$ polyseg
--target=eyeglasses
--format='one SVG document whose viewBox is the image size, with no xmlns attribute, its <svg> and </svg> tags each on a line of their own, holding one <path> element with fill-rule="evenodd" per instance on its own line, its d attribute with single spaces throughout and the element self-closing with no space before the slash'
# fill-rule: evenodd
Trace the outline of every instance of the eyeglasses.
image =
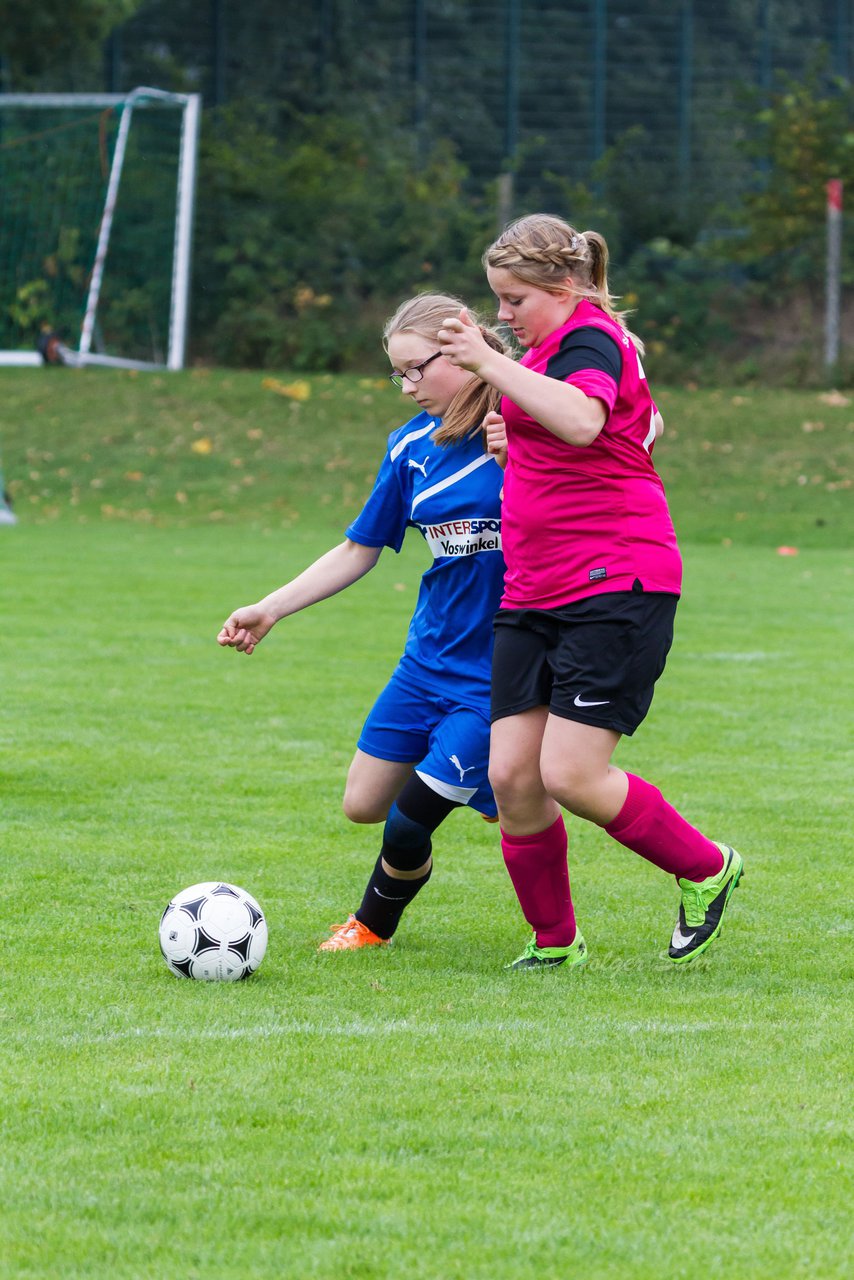
<svg viewBox="0 0 854 1280">
<path fill-rule="evenodd" d="M 402 388 L 404 378 L 413 383 L 419 382 L 423 377 L 423 371 L 431 362 L 439 357 L 443 353 L 439 351 L 418 364 L 412 366 L 402 371 L 395 371 L 388 375 L 390 380 L 395 387 Z"/>
</svg>

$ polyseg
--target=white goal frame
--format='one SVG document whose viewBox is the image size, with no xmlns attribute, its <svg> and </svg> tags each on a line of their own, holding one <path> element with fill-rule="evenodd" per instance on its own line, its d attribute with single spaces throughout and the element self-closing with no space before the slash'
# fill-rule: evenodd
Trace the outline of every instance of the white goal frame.
<svg viewBox="0 0 854 1280">
<path fill-rule="evenodd" d="M 184 367 L 188 326 L 191 255 L 201 101 L 200 94 L 175 94 L 149 87 L 139 87 L 126 94 L 0 94 L 0 114 L 4 107 L 45 108 L 122 108 L 77 349 L 54 342 L 53 349 L 59 362 L 74 366 L 99 365 L 142 370 L 179 370 Z M 159 105 L 178 106 L 182 111 L 177 176 L 176 210 L 172 270 L 167 364 L 135 360 L 93 352 L 91 347 L 105 264 L 120 185 L 129 130 L 134 110 Z M 41 365 L 45 358 L 38 351 L 0 351 L 0 365 Z"/>
</svg>

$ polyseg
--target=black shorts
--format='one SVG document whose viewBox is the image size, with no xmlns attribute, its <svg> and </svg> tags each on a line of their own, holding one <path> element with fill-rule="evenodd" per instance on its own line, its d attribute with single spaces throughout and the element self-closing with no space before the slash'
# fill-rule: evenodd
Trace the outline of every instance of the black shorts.
<svg viewBox="0 0 854 1280">
<path fill-rule="evenodd" d="M 651 704 L 655 682 L 662 673 L 671 644 L 678 595 L 640 592 L 601 593 L 551 610 L 532 609 L 500 610 L 494 618 L 495 642 L 492 672 L 492 722 L 543 705 L 557 716 L 631 735 L 644 719 Z"/>
</svg>

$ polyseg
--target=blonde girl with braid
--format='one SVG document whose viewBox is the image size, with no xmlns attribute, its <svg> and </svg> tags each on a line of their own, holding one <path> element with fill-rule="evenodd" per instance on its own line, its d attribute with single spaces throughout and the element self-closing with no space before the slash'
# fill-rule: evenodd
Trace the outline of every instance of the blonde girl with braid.
<svg viewBox="0 0 854 1280">
<path fill-rule="evenodd" d="M 432 835 L 452 810 L 466 805 L 493 821 L 497 812 L 488 779 L 490 675 L 493 619 L 501 596 L 504 567 L 501 545 L 501 468 L 484 446 L 484 423 L 495 423 L 499 394 L 492 386 L 444 357 L 437 336 L 445 316 L 466 310 L 457 297 L 425 293 L 403 303 L 385 325 L 383 343 L 392 367 L 390 378 L 416 413 L 390 434 L 375 485 L 361 513 L 347 527 L 344 540 L 286 584 L 254 604 L 233 611 L 218 634 L 219 643 L 250 655 L 276 623 L 353 585 L 376 565 L 385 546 L 398 553 L 409 528 L 421 535 L 429 557 L 400 662 L 367 717 L 348 773 L 343 800 L 344 813 L 355 823 L 384 824 L 380 850 L 359 906 L 318 948 L 322 951 L 343 951 L 385 944 L 392 938 L 404 910 L 432 875 Z M 485 346 L 499 354 L 505 350 L 502 340 L 466 312 Z"/>
<path fill-rule="evenodd" d="M 495 620 L 490 777 L 499 808 L 504 859 L 533 936 L 511 968 L 527 970 L 583 964 L 589 953 L 574 916 L 567 866 L 567 838 L 562 809 L 587 820 L 677 880 L 682 900 L 668 950 L 670 961 L 683 964 L 702 954 L 718 936 L 730 898 L 742 875 L 742 856 L 730 846 L 710 840 L 670 805 L 655 786 L 611 763 L 620 737 L 634 732 L 646 716 L 672 641 L 674 616 L 681 589 L 681 560 L 663 486 L 651 458 L 662 425 L 641 363 L 642 343 L 630 333 L 608 287 L 608 245 L 596 231 L 579 231 L 558 217 L 538 213 L 511 224 L 486 251 L 483 264 L 499 305 L 498 316 L 526 351 L 519 362 L 488 347 L 464 310 L 448 316 L 438 339 L 448 361 L 475 374 L 503 396 L 490 447 L 505 466 L 503 545 L 507 565 L 502 603 Z"/>
</svg>

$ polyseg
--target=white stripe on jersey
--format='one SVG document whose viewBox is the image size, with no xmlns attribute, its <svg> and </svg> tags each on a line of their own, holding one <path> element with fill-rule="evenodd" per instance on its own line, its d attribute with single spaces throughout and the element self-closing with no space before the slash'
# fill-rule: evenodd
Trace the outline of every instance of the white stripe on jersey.
<svg viewBox="0 0 854 1280">
<path fill-rule="evenodd" d="M 656 439 L 656 410 L 654 405 L 650 413 L 650 426 L 647 434 L 643 442 L 643 447 L 645 451 L 649 452 Z"/>
<path fill-rule="evenodd" d="M 438 483 L 418 493 L 414 498 L 411 509 L 411 515 L 421 502 L 437 493 L 458 482 L 484 464 L 495 461 L 491 455 L 484 454 L 462 469 L 447 477 Z"/>
<path fill-rule="evenodd" d="M 418 430 L 408 434 L 398 442 L 390 452 L 390 458 L 393 462 L 407 445 L 423 437 L 423 436 L 436 429 L 436 422 L 432 419 L 426 426 Z"/>
</svg>

